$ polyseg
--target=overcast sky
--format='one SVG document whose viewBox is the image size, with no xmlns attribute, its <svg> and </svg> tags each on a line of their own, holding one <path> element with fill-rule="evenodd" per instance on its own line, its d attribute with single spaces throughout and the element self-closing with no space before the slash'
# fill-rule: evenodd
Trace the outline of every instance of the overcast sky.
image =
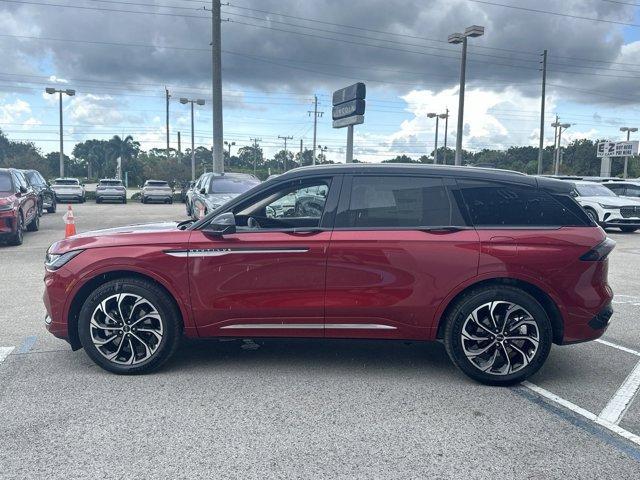
<svg viewBox="0 0 640 480">
<path fill-rule="evenodd" d="M 593 0 L 501 0 L 482 2 L 467 0 L 363 0 L 343 1 L 239 0 L 223 7 L 223 73 L 225 137 L 241 146 L 259 137 L 268 155 L 283 147 L 277 136 L 294 136 L 289 147 L 297 151 L 300 140 L 311 146 L 313 95 L 317 94 L 324 115 L 319 122 L 318 144 L 328 146 L 328 158 L 343 162 L 346 131 L 330 128 L 331 91 L 359 80 L 368 84 L 366 124 L 356 128 L 356 158 L 374 162 L 403 152 L 415 157 L 433 150 L 435 122 L 426 113 L 450 111 L 448 144 L 454 146 L 461 46 L 446 44 L 447 36 L 472 24 L 485 25 L 485 36 L 469 40 L 464 146 L 473 149 L 538 144 L 540 97 L 539 54 L 546 48 L 549 53 L 546 141 L 553 144 L 553 130 L 548 127 L 556 113 L 572 125 L 564 138 L 619 138 L 621 125 L 639 126 L 640 10 L 629 1 Z M 65 148 L 68 153 L 79 140 L 131 134 L 143 143 L 143 148 L 165 147 L 164 86 L 171 90 L 171 142 L 176 148 L 178 129 L 186 147 L 190 130 L 188 108 L 177 101 L 182 96 L 205 99 L 207 104 L 197 110 L 196 144 L 211 146 L 210 83 L 210 14 L 203 9 L 211 2 L 192 0 L 0 0 L 0 128 L 12 138 L 33 139 L 44 152 L 57 151 L 57 99 L 43 93 L 45 86 L 65 85 L 78 91 L 76 98 L 65 98 Z M 507 8 L 504 4 L 555 13 L 562 15 Z M 574 17 L 607 20 L 598 22 Z"/>
</svg>

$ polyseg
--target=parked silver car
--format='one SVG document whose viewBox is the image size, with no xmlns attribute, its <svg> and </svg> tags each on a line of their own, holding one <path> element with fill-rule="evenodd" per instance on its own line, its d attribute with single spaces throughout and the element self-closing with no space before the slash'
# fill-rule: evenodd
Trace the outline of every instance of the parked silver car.
<svg viewBox="0 0 640 480">
<path fill-rule="evenodd" d="M 144 203 L 154 202 L 173 203 L 173 190 L 166 181 L 158 180 L 147 180 L 144 185 L 141 192 L 141 202 Z"/>
<path fill-rule="evenodd" d="M 57 202 L 63 202 L 76 201 L 80 203 L 84 203 L 86 198 L 86 194 L 84 186 L 77 178 L 56 178 L 51 187 L 55 194 Z"/>
<path fill-rule="evenodd" d="M 127 203 L 127 192 L 121 180 L 117 179 L 101 179 L 96 189 L 96 203 L 101 203 L 104 201 L 117 201 L 123 203 Z"/>
<path fill-rule="evenodd" d="M 191 196 L 191 205 L 190 209 L 192 218 L 198 219 L 201 209 L 205 215 L 215 210 L 227 202 L 257 185 L 261 183 L 259 179 L 253 175 L 240 173 L 225 173 L 221 174 L 213 173 L 208 173 L 201 176 L 193 190 Z"/>
</svg>

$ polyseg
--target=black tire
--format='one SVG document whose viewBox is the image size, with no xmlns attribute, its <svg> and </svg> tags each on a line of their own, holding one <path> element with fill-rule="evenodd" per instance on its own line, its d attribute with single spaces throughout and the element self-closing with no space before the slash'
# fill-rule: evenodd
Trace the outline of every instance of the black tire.
<svg viewBox="0 0 640 480">
<path fill-rule="evenodd" d="M 51 207 L 48 207 L 47 210 L 48 213 L 56 213 L 57 207 L 57 203 L 55 199 L 56 198 L 52 199 L 52 203 Z"/>
<path fill-rule="evenodd" d="M 9 245 L 16 246 L 22 245 L 23 241 L 24 230 L 23 219 L 21 211 L 18 215 L 17 221 L 16 232 L 9 237 L 8 242 Z"/>
<path fill-rule="evenodd" d="M 36 214 L 30 223 L 27 225 L 26 230 L 30 232 L 35 232 L 39 230 L 39 226 L 40 216 L 39 216 L 36 211 Z"/>
<path fill-rule="evenodd" d="M 169 199 L 168 202 L 168 204 L 173 204 L 173 199 Z"/>
<path fill-rule="evenodd" d="M 590 208 L 585 208 L 585 211 L 586 213 L 589 217 L 596 225 L 600 225 L 600 224 L 597 213 L 592 209 Z"/>
<path fill-rule="evenodd" d="M 79 315 L 78 326 L 79 339 L 87 354 L 95 363 L 105 370 L 118 374 L 139 374 L 148 373 L 159 368 L 173 355 L 179 344 L 182 334 L 182 325 L 179 312 L 167 296 L 166 292 L 151 282 L 133 278 L 125 278 L 111 281 L 102 285 L 92 292 L 84 303 Z M 152 320 L 162 324 L 162 336 L 149 357 L 131 365 L 119 363 L 108 359 L 94 343 L 92 336 L 92 328 L 94 335 L 100 335 L 101 330 L 91 326 L 92 317 L 103 301 L 107 300 L 107 309 L 112 301 L 108 299 L 119 294 L 127 294 L 123 298 L 137 296 L 147 300 L 158 313 L 158 320 Z M 145 355 L 149 352 L 143 347 L 143 342 L 136 340 L 143 337 L 141 333 L 137 331 L 137 337 L 133 326 L 128 330 L 128 334 L 124 331 L 127 327 L 123 324 L 120 334 L 111 345 L 100 347 L 106 349 L 111 348 L 115 350 L 123 343 L 121 353 L 115 357 L 115 361 L 121 356 L 120 362 L 126 362 L 127 351 L 137 352 L 137 355 Z M 115 309 L 108 312 L 117 320 L 122 320 Z M 158 338 L 149 335 L 147 339 Z M 130 343 L 124 344 L 126 338 Z M 133 309 L 128 312 L 138 312 Z M 132 350 L 129 345 L 135 345 Z M 134 352 L 134 359 L 138 358 Z M 135 320 L 132 325 L 136 324 Z"/>
<path fill-rule="evenodd" d="M 96 204 L 100 204 L 102 201 L 101 199 L 97 197 L 96 200 Z"/>
<path fill-rule="evenodd" d="M 638 228 L 636 227 L 620 227 L 620 230 L 625 233 L 632 233 L 638 230 Z"/>
<path fill-rule="evenodd" d="M 127 204 L 127 198 L 125 197 L 124 199 L 123 197 L 122 204 Z"/>
<path fill-rule="evenodd" d="M 497 285 L 470 290 L 458 299 L 446 318 L 444 341 L 446 350 L 453 363 L 469 377 L 485 385 L 509 386 L 523 381 L 538 371 L 544 363 L 550 351 L 553 337 L 551 323 L 546 312 L 537 300 L 523 290 L 509 286 Z M 527 352 L 535 344 L 524 342 L 518 345 L 504 338 L 500 332 L 491 337 L 474 352 L 482 350 L 487 352 L 487 356 L 493 359 L 492 367 L 484 371 L 467 357 L 463 343 L 474 341 L 470 339 L 463 341 L 462 330 L 465 325 L 477 325 L 477 322 L 466 323 L 472 318 L 472 313 L 478 309 L 478 319 L 487 303 L 492 306 L 491 302 L 502 302 L 495 310 L 498 318 L 498 309 L 510 303 L 522 308 L 515 312 L 528 312 L 537 330 L 538 343 L 535 350 Z M 499 354 L 501 368 L 506 366 L 505 373 L 491 372 L 498 357 Z M 517 353 L 513 346 L 533 355 L 525 361 L 524 356 Z M 534 330 L 534 325 L 523 326 L 519 329 Z M 489 335 L 481 329 L 475 335 Z M 511 323 L 515 317 L 511 317 L 510 326 L 514 327 L 519 322 Z M 519 367 L 509 374 L 513 367 L 512 361 Z M 502 353 L 505 352 L 509 361 L 508 366 Z M 495 344 L 489 349 L 483 350 L 490 343 Z M 478 361 L 482 360 L 481 355 L 475 355 Z M 526 335 L 515 332 L 510 335 L 522 335 Z M 486 360 L 489 365 L 492 360 Z"/>
<path fill-rule="evenodd" d="M 143 197 L 141 197 L 141 203 L 143 204 L 147 203 L 145 201 L 145 198 Z"/>
</svg>

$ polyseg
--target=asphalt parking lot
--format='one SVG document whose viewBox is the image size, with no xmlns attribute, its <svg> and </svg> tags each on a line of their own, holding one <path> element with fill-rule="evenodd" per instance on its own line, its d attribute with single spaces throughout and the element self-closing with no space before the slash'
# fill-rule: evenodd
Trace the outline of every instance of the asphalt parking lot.
<svg viewBox="0 0 640 480">
<path fill-rule="evenodd" d="M 640 234 L 609 233 L 619 243 L 610 260 L 610 282 L 616 294 L 612 324 L 602 341 L 553 349 L 545 367 L 525 385 L 511 388 L 492 388 L 476 384 L 453 368 L 441 344 L 357 341 L 216 341 L 184 342 L 178 354 L 157 374 L 134 377 L 114 376 L 100 369 L 81 351 L 75 352 L 45 331 L 43 320 L 43 257 L 48 246 L 64 235 L 63 208 L 42 218 L 40 232 L 26 234 L 22 247 L 0 247 L 2 298 L 0 313 L 0 478 L 470 478 L 640 478 L 640 402 L 637 390 L 640 375 Z M 186 218 L 183 205 L 96 205 L 92 202 L 74 206 L 78 231 L 144 222 Z"/>
</svg>

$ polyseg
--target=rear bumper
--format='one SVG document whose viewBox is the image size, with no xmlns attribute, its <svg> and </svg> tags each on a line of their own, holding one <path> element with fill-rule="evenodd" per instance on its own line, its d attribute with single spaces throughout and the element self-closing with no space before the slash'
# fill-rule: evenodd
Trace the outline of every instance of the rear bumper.
<svg viewBox="0 0 640 480">
<path fill-rule="evenodd" d="M 174 197 L 173 196 L 172 194 L 144 194 L 140 197 L 146 200 L 144 201 L 163 201 L 170 200 Z"/>
<path fill-rule="evenodd" d="M 575 322 L 565 326 L 564 338 L 562 344 L 565 345 L 580 343 L 595 340 L 599 338 L 605 333 L 609 326 L 613 311 L 612 305 L 608 301 L 598 312 L 598 313 L 588 320 L 579 323 Z"/>
</svg>

